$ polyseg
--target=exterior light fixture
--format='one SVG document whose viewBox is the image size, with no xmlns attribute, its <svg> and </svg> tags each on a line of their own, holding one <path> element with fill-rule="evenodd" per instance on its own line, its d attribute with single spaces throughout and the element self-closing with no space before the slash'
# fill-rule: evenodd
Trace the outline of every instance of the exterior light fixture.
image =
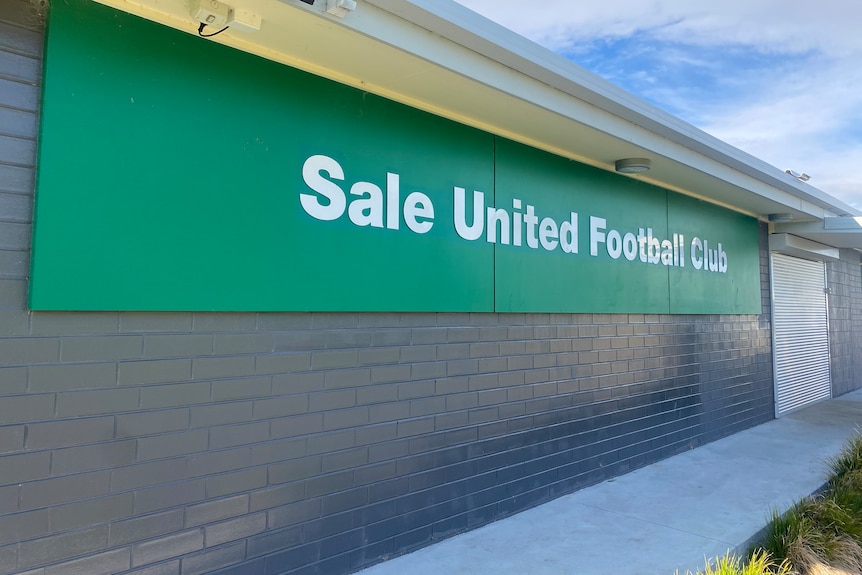
<svg viewBox="0 0 862 575">
<path fill-rule="evenodd" d="M 615 168 L 617 172 L 628 174 L 642 173 L 648 171 L 651 166 L 651 160 L 644 158 L 628 158 L 615 161 Z"/>
<path fill-rule="evenodd" d="M 794 217 L 793 213 L 774 213 L 772 214 L 768 214 L 768 218 L 769 222 L 776 223 L 785 223 L 793 221 Z"/>
</svg>

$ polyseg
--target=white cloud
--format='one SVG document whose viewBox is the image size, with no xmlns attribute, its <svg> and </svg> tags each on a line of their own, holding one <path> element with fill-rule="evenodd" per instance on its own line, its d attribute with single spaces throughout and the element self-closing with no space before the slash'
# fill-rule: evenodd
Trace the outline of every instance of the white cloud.
<svg viewBox="0 0 862 575">
<path fill-rule="evenodd" d="M 498 0 L 458 0 L 462 4 L 551 49 L 590 65 L 605 76 L 725 141 L 782 169 L 789 168 L 810 173 L 812 185 L 862 209 L 862 178 L 847 167 L 862 165 L 862 37 L 857 28 L 862 18 L 862 4 L 832 0 L 813 2 L 802 0 L 732 0 L 707 6 L 690 0 L 606 0 L 573 4 L 570 0 L 545 0 L 541 4 Z M 604 55 L 596 45 L 636 37 L 642 46 L 655 46 L 650 69 L 625 68 L 634 64 L 621 57 L 602 64 L 585 59 Z M 714 83 L 714 93 L 705 94 L 678 76 L 683 71 L 694 71 Z M 747 66 L 739 60 L 739 53 L 761 54 L 765 61 Z"/>
</svg>

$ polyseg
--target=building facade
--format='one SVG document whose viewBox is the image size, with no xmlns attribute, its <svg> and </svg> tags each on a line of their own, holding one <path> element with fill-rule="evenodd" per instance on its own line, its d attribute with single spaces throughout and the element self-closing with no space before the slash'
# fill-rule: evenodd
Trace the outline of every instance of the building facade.
<svg viewBox="0 0 862 575">
<path fill-rule="evenodd" d="M 755 425 L 809 403 L 862 387 L 862 276 L 850 208 L 645 107 L 571 72 L 527 62 L 527 44 L 505 49 L 492 41 L 501 31 L 453 5 L 416 2 L 377 1 L 329 13 L 325 2 L 251 2 L 222 44 L 195 36 L 198 23 L 183 3 L 57 1 L 44 22 L 27 2 L 4 3 L 0 15 L 0 574 L 346 574 Z M 435 74 L 465 73 L 426 59 L 428 83 L 405 71 L 425 50 L 466 63 L 482 114 L 457 107 L 459 86 L 440 85 Z M 575 121 L 580 106 L 594 122 L 595 137 L 567 153 L 553 126 Z M 653 157 L 654 180 L 613 173 L 613 158 Z M 813 301 L 809 328 L 822 334 L 796 351 L 799 304 Z M 824 278 L 810 293 L 775 281 L 785 270 Z M 527 75 L 544 100 L 530 103 L 504 74 Z M 619 157 L 605 137 L 623 140 L 613 122 L 637 131 Z M 303 29 L 321 43 L 268 49 Z M 361 56 L 392 50 L 378 70 Z M 769 222 L 775 213 L 791 213 L 793 223 Z M 576 110 L 563 122 L 550 107 Z M 634 129 L 631 113 L 653 115 Z M 544 112 L 509 113 L 529 104 Z"/>
</svg>

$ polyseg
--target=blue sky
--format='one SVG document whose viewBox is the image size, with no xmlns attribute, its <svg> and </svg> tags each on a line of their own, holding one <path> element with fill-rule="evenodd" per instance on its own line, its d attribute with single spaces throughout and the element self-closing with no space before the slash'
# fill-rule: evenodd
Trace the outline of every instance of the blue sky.
<svg viewBox="0 0 862 575">
<path fill-rule="evenodd" d="M 692 0 L 601 0 L 595 3 L 554 0 L 527 3 L 514 0 L 458 0 L 458 2 L 558 53 L 657 106 L 779 168 L 810 174 L 810 184 L 862 210 L 862 30 L 862 4 L 833 0 L 727 0 L 719 4 Z"/>
</svg>

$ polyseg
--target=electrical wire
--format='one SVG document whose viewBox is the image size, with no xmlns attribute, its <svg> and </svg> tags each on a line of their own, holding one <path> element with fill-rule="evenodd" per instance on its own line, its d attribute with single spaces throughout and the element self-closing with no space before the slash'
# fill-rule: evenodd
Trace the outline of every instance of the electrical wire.
<svg viewBox="0 0 862 575">
<path fill-rule="evenodd" d="M 220 30 L 216 32 L 209 34 L 203 34 L 203 30 L 207 27 L 207 24 L 202 22 L 199 27 L 198 32 L 199 37 L 209 38 L 215 36 L 223 32 L 229 28 L 229 26 L 226 26 Z"/>
</svg>

